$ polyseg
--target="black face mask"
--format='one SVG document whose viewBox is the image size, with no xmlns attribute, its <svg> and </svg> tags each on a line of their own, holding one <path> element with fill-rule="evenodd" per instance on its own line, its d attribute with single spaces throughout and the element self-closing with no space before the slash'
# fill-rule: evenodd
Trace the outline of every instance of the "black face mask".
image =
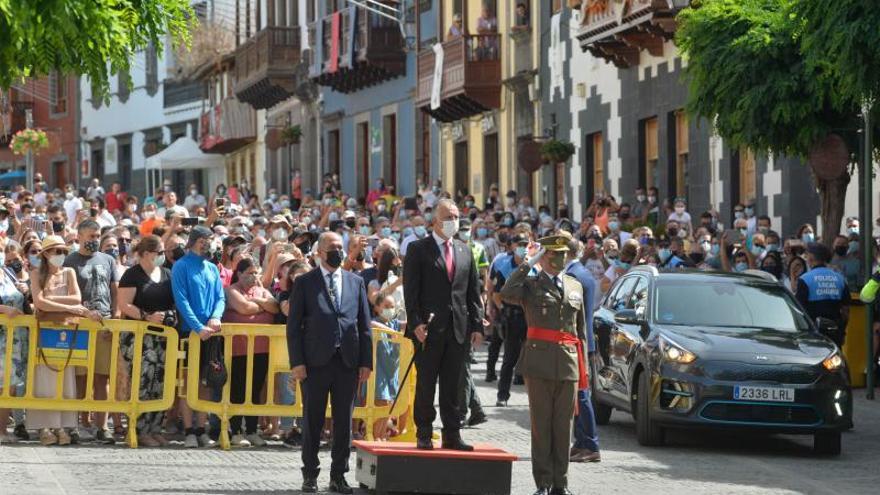
<svg viewBox="0 0 880 495">
<path fill-rule="evenodd" d="M 185 254 L 183 247 L 179 246 L 175 248 L 174 248 L 171 253 L 172 256 L 170 261 L 175 261 L 181 259 Z"/>
<path fill-rule="evenodd" d="M 674 237 L 678 235 L 678 229 L 672 228 L 667 231 L 667 237 Z"/>
<path fill-rule="evenodd" d="M 343 254 L 341 250 L 334 250 L 326 252 L 325 258 L 326 262 L 331 268 L 335 269 L 342 265 L 343 258 Z"/>
<path fill-rule="evenodd" d="M 839 256 L 844 256 L 847 254 L 848 250 L 848 246 L 838 246 L 834 248 L 834 253 Z"/>
<path fill-rule="evenodd" d="M 62 222 L 54 222 L 53 220 L 52 225 L 54 234 L 55 233 L 60 233 L 64 231 L 64 223 Z"/>
<path fill-rule="evenodd" d="M 347 226 L 352 229 L 354 229 L 356 225 L 356 220 L 354 219 L 349 219 L 345 220 L 346 227 Z"/>
<path fill-rule="evenodd" d="M 8 266 L 13 272 L 17 274 L 21 272 L 23 268 L 23 264 L 20 260 L 16 260 L 16 261 L 11 262 Z"/>
</svg>

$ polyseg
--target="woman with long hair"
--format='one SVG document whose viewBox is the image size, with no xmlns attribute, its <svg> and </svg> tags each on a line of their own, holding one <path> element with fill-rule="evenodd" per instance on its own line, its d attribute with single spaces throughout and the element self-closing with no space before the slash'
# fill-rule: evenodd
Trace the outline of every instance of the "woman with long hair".
<svg viewBox="0 0 880 495">
<path fill-rule="evenodd" d="M 399 322 L 401 328 L 405 328 L 406 320 L 406 316 L 403 290 L 402 261 L 396 248 L 390 248 L 385 250 L 379 260 L 377 270 L 377 278 L 369 283 L 368 288 L 368 298 L 371 304 L 374 305 L 389 295 L 394 297 L 396 314 L 394 316 Z"/>
<path fill-rule="evenodd" d="M 90 310 L 81 304 L 81 295 L 73 268 L 62 267 L 69 250 L 61 237 L 51 235 L 43 239 L 39 256 L 39 266 L 31 273 L 31 282 L 34 304 L 38 319 L 66 323 L 70 323 L 81 317 L 85 317 L 100 321 L 102 316 L 96 310 Z M 71 443 L 71 438 L 68 430 L 77 427 L 77 413 L 64 411 L 27 410 L 27 423 L 29 428 L 40 430 L 40 442 L 44 445 L 66 445 Z M 34 388 L 34 397 L 55 398 L 56 390 L 56 377 L 58 372 L 45 363 L 40 363 L 35 365 Z M 65 399 L 77 399 L 74 367 L 66 365 L 62 372 L 62 394 Z"/>
<path fill-rule="evenodd" d="M 127 270 L 120 279 L 118 293 L 118 305 L 123 315 L 128 319 L 146 321 L 157 324 L 175 327 L 178 320 L 172 290 L 171 271 L 165 267 L 165 257 L 161 240 L 156 235 L 150 235 L 141 240 L 134 249 L 139 263 Z M 141 381 L 139 393 L 140 400 L 162 399 L 165 369 L 165 341 L 150 335 L 144 335 L 142 350 Z M 167 445 L 169 443 L 161 434 L 165 411 L 141 414 L 137 421 L 138 444 L 150 447 Z M 124 333 L 121 345 L 123 357 L 131 370 L 134 348 L 133 333 Z"/>
</svg>

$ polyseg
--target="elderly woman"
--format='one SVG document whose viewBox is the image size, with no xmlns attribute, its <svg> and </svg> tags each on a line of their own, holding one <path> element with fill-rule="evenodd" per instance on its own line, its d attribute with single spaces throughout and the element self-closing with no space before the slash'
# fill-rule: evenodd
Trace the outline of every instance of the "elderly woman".
<svg viewBox="0 0 880 495">
<path fill-rule="evenodd" d="M 11 387 L 10 396 L 16 396 L 18 391 L 25 384 L 27 355 L 28 334 L 25 328 L 13 328 L 4 324 L 0 329 L 0 394 L 6 386 Z M 18 280 L 16 274 L 23 269 L 20 258 L 9 256 L 4 270 L 0 271 L 0 314 L 10 317 L 21 315 L 27 304 L 26 296 L 20 291 L 21 285 Z M 10 409 L 0 408 L 0 443 L 15 443 L 15 437 L 7 435 L 6 426 L 10 413 Z M 4 383 L 7 341 L 10 337 L 13 341 L 12 348 L 10 383 Z M 18 256 L 17 245 L 16 241 L 9 240 L 5 248 L 6 252 Z M 0 237 L 0 245 L 4 242 Z M 28 286 L 23 286 L 26 291 Z"/>
<path fill-rule="evenodd" d="M 81 304 L 81 295 L 73 268 L 63 268 L 65 258 L 69 251 L 62 238 L 52 235 L 43 239 L 41 247 L 39 266 L 31 274 L 34 305 L 39 318 L 44 321 L 59 321 L 69 323 L 79 317 L 87 317 L 100 322 L 102 316 L 97 311 L 88 309 Z M 40 442 L 44 445 L 66 445 L 72 443 L 68 430 L 77 427 L 77 412 L 70 412 L 39 410 L 28 410 L 27 415 L 28 427 L 40 430 Z M 51 398 L 56 396 L 57 371 L 44 362 L 35 366 L 34 387 L 34 396 Z M 74 368 L 66 365 L 62 371 L 62 394 L 65 399 L 77 399 Z"/>
</svg>

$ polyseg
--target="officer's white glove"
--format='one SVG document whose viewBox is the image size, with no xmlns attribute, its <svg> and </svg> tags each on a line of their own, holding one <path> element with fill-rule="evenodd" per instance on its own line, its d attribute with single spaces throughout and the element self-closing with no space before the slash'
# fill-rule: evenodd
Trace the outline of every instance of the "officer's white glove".
<svg viewBox="0 0 880 495">
<path fill-rule="evenodd" d="M 526 261 L 531 269 L 536 265 L 545 253 L 547 251 L 542 245 L 535 254 Z"/>
</svg>

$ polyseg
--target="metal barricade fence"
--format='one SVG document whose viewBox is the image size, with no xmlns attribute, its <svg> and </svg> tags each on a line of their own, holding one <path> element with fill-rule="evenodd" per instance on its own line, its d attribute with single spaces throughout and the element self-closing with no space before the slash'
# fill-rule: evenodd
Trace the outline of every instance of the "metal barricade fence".
<svg viewBox="0 0 880 495">
<path fill-rule="evenodd" d="M 129 424 L 127 441 L 132 448 L 137 446 L 136 422 L 141 413 L 163 411 L 171 408 L 175 395 L 176 368 L 167 369 L 164 375 L 161 398 L 140 400 L 144 337 L 149 336 L 164 340 L 166 364 L 174 367 L 178 360 L 178 334 L 175 329 L 143 321 L 125 320 L 105 320 L 101 323 L 82 318 L 75 326 L 46 321 L 38 321 L 32 314 L 13 317 L 0 315 L 0 332 L 5 338 L 5 347 L 2 361 L 0 404 L 1 408 L 79 412 L 94 411 L 126 414 Z M 96 375 L 99 339 L 109 339 L 109 391 L 106 400 L 95 399 L 94 384 Z M 46 368 L 54 374 L 54 395 L 36 392 L 38 366 Z M 69 368 L 84 372 L 86 380 L 85 391 L 64 390 L 64 381 Z M 120 375 L 122 334 L 131 334 L 131 372 Z M 117 393 L 121 385 L 129 391 Z M 40 375 L 45 376 L 44 370 L 40 367 Z M 41 389 L 49 384 L 43 383 Z"/>
<path fill-rule="evenodd" d="M 302 417 L 302 396 L 300 382 L 295 384 L 293 404 L 278 403 L 275 398 L 276 375 L 290 373 L 285 326 L 222 323 L 221 332 L 210 338 L 223 338 L 223 356 L 228 375 L 218 402 L 199 398 L 198 384 L 203 363 L 201 353 L 201 341 L 197 334 L 191 333 L 188 340 L 188 362 L 186 400 L 191 409 L 216 415 L 221 421 L 220 446 L 224 449 L 230 449 L 229 423 L 232 416 L 259 416 Z M 365 420 L 367 438 L 372 440 L 372 422 L 382 418 L 403 416 L 410 409 L 414 398 L 415 376 L 409 377 L 392 412 L 390 403 L 386 405 L 377 405 L 375 400 L 377 351 L 378 346 L 386 344 L 396 346 L 398 359 L 396 374 L 399 383 L 413 356 L 413 343 L 401 333 L 373 324 L 372 346 L 374 370 L 366 384 L 366 397 L 363 405 L 356 406 L 352 418 Z M 241 403 L 231 402 L 233 337 L 246 338 L 245 392 Z M 252 402 L 256 338 L 265 338 L 269 339 L 268 366 L 265 382 L 266 397 L 263 405 Z M 396 441 L 409 441 L 415 438 L 414 428 L 410 427 L 406 434 L 395 437 Z M 328 404 L 327 417 L 331 417 L 332 411 Z"/>
</svg>

